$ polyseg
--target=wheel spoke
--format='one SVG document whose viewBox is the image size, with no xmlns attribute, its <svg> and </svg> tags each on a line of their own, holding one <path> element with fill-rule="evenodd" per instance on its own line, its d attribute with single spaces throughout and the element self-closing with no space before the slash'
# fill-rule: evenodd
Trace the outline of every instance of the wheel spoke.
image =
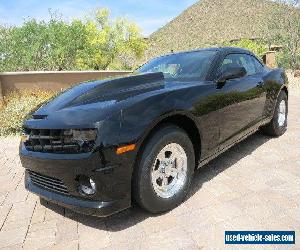
<svg viewBox="0 0 300 250">
<path fill-rule="evenodd" d="M 162 183 L 163 186 L 167 186 L 168 184 L 168 177 L 164 177 Z"/>
<path fill-rule="evenodd" d="M 172 162 L 172 168 L 173 168 L 177 169 L 178 163 L 178 161 L 176 157 Z"/>
<path fill-rule="evenodd" d="M 182 170 L 185 166 L 185 159 L 184 161 L 183 157 L 178 157 L 177 160 L 177 168 L 178 172 Z"/>
<path fill-rule="evenodd" d="M 177 177 L 178 171 L 177 169 L 173 168 L 171 168 L 170 171 L 170 176 L 174 178 Z"/>
<path fill-rule="evenodd" d="M 157 155 L 157 159 L 161 162 L 166 161 L 165 155 L 165 151 L 161 150 L 163 151 L 159 151 L 161 152 Z"/>
<path fill-rule="evenodd" d="M 172 154 L 167 158 L 169 162 L 170 161 L 173 162 L 173 164 L 176 159 L 174 153 L 170 153 Z"/>
<path fill-rule="evenodd" d="M 159 179 L 160 177 L 161 179 L 161 174 L 159 170 L 155 170 L 157 171 L 153 171 L 152 176 L 152 177 L 155 181 Z"/>
</svg>

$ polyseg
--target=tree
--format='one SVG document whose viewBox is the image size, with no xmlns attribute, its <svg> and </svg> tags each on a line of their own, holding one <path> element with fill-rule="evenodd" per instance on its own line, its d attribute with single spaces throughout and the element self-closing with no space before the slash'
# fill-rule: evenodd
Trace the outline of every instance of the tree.
<svg viewBox="0 0 300 250">
<path fill-rule="evenodd" d="M 64 21 L 59 13 L 50 12 L 51 17 L 49 21 L 38 21 L 34 19 L 29 19 L 24 22 L 22 26 L 0 26 L 0 71 L 18 71 L 41 70 L 70 70 L 93 69 L 97 70 L 110 68 L 121 69 L 128 69 L 133 67 L 137 58 L 141 56 L 144 52 L 146 45 L 139 29 L 135 24 L 123 18 L 118 18 L 115 20 L 110 20 L 110 14 L 108 9 L 98 9 L 93 17 L 87 18 L 87 20 L 74 20 L 70 22 Z"/>
<path fill-rule="evenodd" d="M 276 3 L 282 5 L 286 5 L 286 8 L 278 8 L 274 7 L 273 12 L 268 21 L 270 33 L 269 34 L 269 41 L 277 43 L 283 46 L 283 52 L 279 56 L 279 63 L 283 64 L 282 66 L 288 67 L 292 69 L 300 69 L 300 0 L 292 0 L 286 1 L 280 0 L 276 0 Z"/>
<path fill-rule="evenodd" d="M 11 28 L 9 27 L 1 26 L 0 24 L 0 72 L 10 68 L 8 57 L 10 56 L 11 46 L 11 45 L 10 41 L 12 40 L 11 37 Z"/>
<path fill-rule="evenodd" d="M 146 48 L 146 44 L 137 25 L 135 23 L 131 22 L 124 18 L 118 18 L 115 20 L 110 20 L 110 13 L 108 9 L 100 9 L 96 10 L 92 19 L 88 19 L 86 25 L 87 45 L 79 55 L 77 62 L 80 68 L 106 69 L 109 67 L 114 68 L 132 68 L 135 64 L 137 59 L 142 56 Z"/>
<path fill-rule="evenodd" d="M 48 22 L 43 21 L 39 22 L 34 19 L 26 20 L 21 27 L 2 27 L 0 30 L 0 55 L 1 53 L 0 68 L 1 71 L 18 71 L 41 70 L 57 70 L 76 69 L 76 55 L 78 51 L 82 50 L 85 44 L 85 36 L 83 35 L 85 31 L 85 27 L 82 22 L 77 20 L 67 23 L 55 15 L 51 15 L 50 21 Z"/>
</svg>

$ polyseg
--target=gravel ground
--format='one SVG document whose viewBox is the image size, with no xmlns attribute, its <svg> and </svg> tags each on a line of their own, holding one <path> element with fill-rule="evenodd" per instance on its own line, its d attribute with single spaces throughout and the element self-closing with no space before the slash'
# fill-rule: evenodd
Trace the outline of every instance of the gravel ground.
<svg viewBox="0 0 300 250">
<path fill-rule="evenodd" d="M 299 94 L 300 92 L 300 77 L 294 77 L 294 73 L 290 71 L 287 71 L 287 75 L 289 80 L 289 87 L 291 92 Z"/>
</svg>

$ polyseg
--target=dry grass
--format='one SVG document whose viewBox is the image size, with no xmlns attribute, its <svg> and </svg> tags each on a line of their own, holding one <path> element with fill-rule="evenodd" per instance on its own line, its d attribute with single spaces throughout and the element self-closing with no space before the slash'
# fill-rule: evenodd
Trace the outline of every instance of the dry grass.
<svg viewBox="0 0 300 250">
<path fill-rule="evenodd" d="M 8 96 L 4 97 L 4 100 L 0 108 L 0 136 L 6 136 L 20 133 L 22 126 L 23 121 L 27 115 L 43 103 L 51 98 L 55 93 L 53 92 L 47 92 L 38 90 L 34 92 L 30 91 L 12 92 Z"/>
</svg>

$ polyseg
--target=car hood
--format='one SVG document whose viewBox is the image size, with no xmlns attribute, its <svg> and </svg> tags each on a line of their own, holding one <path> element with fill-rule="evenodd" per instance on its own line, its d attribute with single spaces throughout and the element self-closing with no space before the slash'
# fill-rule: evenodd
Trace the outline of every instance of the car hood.
<svg viewBox="0 0 300 250">
<path fill-rule="evenodd" d="M 53 98 L 31 114 L 32 120 L 45 120 L 45 124 L 55 120 L 59 123 L 63 123 L 65 125 L 71 125 L 82 124 L 88 121 L 92 122 L 99 121 L 106 118 L 115 111 L 120 110 L 121 109 L 120 105 L 128 100 L 140 95 L 165 88 L 165 82 L 163 73 L 147 73 L 145 74 L 134 74 L 123 77 L 113 78 L 90 82 L 81 83 L 67 90 Z"/>
</svg>

